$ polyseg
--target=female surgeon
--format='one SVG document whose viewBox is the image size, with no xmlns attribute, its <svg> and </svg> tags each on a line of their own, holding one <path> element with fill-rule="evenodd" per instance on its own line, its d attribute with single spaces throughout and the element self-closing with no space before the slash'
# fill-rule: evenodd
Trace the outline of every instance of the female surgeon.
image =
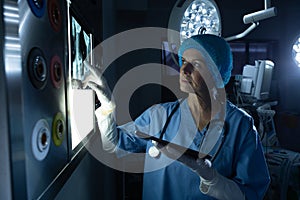
<svg viewBox="0 0 300 200">
<path fill-rule="evenodd" d="M 174 200 L 199 199 L 243 200 L 241 199 L 256 200 L 263 199 L 269 184 L 270 178 L 258 134 L 254 126 L 253 119 L 247 114 L 225 99 L 224 87 L 228 82 L 231 74 L 232 64 L 232 55 L 228 43 L 221 37 L 208 34 L 204 34 L 190 37 L 183 42 L 178 52 L 180 67 L 180 76 L 179 81 L 181 91 L 186 92 L 188 97 L 177 101 L 154 105 L 141 114 L 136 120 L 121 126 L 116 125 L 113 116 L 115 106 L 108 94 L 104 81 L 99 72 L 96 68 L 85 63 L 92 73 L 84 79 L 84 85 L 93 89 L 101 102 L 101 107 L 96 110 L 96 114 L 103 144 L 103 148 L 107 151 L 118 154 L 120 149 L 135 153 L 146 152 L 144 163 L 145 171 L 143 181 L 143 199 L 160 200 L 170 199 Z M 157 142 L 138 136 L 139 132 L 147 134 L 171 143 L 165 146 L 164 142 Z M 194 150 L 199 153 L 197 157 L 191 153 L 185 153 L 173 143 L 187 149 Z"/>
</svg>

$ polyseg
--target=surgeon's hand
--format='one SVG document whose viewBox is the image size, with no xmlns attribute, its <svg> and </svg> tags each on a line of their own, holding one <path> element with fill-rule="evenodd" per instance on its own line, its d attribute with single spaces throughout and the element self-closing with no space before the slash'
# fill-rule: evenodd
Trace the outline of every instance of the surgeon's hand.
<svg viewBox="0 0 300 200">
<path fill-rule="evenodd" d="M 238 185 L 234 181 L 223 176 L 219 174 L 216 170 L 212 168 L 210 161 L 205 159 L 200 158 L 196 159 L 188 154 L 183 154 L 182 149 L 173 148 L 171 143 L 166 146 L 162 144 L 156 143 L 156 147 L 164 154 L 168 157 L 172 159 L 177 160 L 183 164 L 188 167 L 197 174 L 198 174 L 201 180 L 199 188 L 201 192 L 216 199 L 225 200 L 244 200 L 245 198 L 243 193 L 240 189 Z"/>
<path fill-rule="evenodd" d="M 164 147 L 161 143 L 157 143 L 155 144 L 162 153 L 168 157 L 172 159 L 177 160 L 183 164 L 188 167 L 194 172 L 207 181 L 211 181 L 215 178 L 216 174 L 215 170 L 212 168 L 211 163 L 209 160 L 201 158 L 196 159 L 190 155 L 188 154 L 184 154 L 184 152 L 182 149 L 178 150 L 177 148 L 173 147 L 171 143 Z"/>
<path fill-rule="evenodd" d="M 83 81 L 82 80 L 83 88 L 91 87 L 90 88 L 95 91 L 98 98 L 101 104 L 101 109 L 104 115 L 113 112 L 113 111 L 115 107 L 114 103 L 111 100 L 111 93 L 107 85 L 106 81 L 102 75 L 102 74 L 99 69 L 94 66 L 90 65 L 87 61 L 84 61 L 84 66 L 88 68 L 90 72 L 86 74 Z"/>
<path fill-rule="evenodd" d="M 82 82 L 83 84 L 83 88 L 89 87 L 95 91 L 98 98 L 101 104 L 101 105 L 95 112 L 97 119 L 98 127 L 101 134 L 102 146 L 105 151 L 113 153 L 116 149 L 116 145 L 118 141 L 118 133 L 116 129 L 116 124 L 113 116 L 115 108 L 115 103 L 111 100 L 112 98 L 110 91 L 102 74 L 98 68 L 91 66 L 88 62 L 84 62 L 84 64 L 91 72 L 87 74 Z"/>
</svg>

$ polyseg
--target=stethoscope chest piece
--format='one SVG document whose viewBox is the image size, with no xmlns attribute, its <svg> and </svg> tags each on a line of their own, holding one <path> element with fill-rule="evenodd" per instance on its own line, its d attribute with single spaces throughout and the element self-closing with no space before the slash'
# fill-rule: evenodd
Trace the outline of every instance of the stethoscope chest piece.
<svg viewBox="0 0 300 200">
<path fill-rule="evenodd" d="M 155 158 L 159 158 L 161 153 L 156 146 L 151 146 L 148 151 L 148 152 L 150 156 L 150 157 Z M 155 142 L 156 141 L 152 141 L 153 145 Z"/>
</svg>

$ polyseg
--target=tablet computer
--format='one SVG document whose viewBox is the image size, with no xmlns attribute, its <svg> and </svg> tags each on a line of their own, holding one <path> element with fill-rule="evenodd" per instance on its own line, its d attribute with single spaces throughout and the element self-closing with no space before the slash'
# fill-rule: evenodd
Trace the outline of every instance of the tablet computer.
<svg viewBox="0 0 300 200">
<path fill-rule="evenodd" d="M 185 147 L 168 141 L 152 136 L 139 131 L 137 131 L 136 134 L 139 137 L 143 139 L 152 140 L 157 142 L 163 145 L 163 146 L 170 145 L 170 147 L 171 147 L 179 151 L 180 153 L 191 156 L 192 157 L 195 159 L 201 158 L 205 158 L 209 155 L 206 155 L 202 154 L 195 150 L 188 148 Z"/>
</svg>

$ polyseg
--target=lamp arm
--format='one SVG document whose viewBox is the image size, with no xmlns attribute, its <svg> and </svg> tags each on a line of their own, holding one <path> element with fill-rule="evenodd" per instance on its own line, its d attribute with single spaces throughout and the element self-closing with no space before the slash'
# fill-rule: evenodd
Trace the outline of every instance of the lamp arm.
<svg viewBox="0 0 300 200">
<path fill-rule="evenodd" d="M 229 41 L 241 38 L 245 36 L 249 33 L 255 28 L 259 25 L 259 21 L 267 19 L 273 17 L 277 15 L 277 11 L 276 7 L 270 7 L 271 3 L 270 4 L 270 0 L 264 0 L 264 6 L 265 6 L 264 10 L 262 10 L 248 14 L 243 17 L 243 20 L 244 24 L 252 23 L 253 24 L 249 27 L 243 32 L 234 36 L 228 37 L 224 39 L 227 41 Z"/>
<path fill-rule="evenodd" d="M 236 39 L 240 39 L 240 38 L 244 37 L 257 27 L 259 24 L 259 22 L 255 22 L 254 24 L 253 22 L 251 26 L 250 26 L 244 31 L 243 32 L 236 35 L 225 38 L 226 41 L 231 41 Z"/>
</svg>

